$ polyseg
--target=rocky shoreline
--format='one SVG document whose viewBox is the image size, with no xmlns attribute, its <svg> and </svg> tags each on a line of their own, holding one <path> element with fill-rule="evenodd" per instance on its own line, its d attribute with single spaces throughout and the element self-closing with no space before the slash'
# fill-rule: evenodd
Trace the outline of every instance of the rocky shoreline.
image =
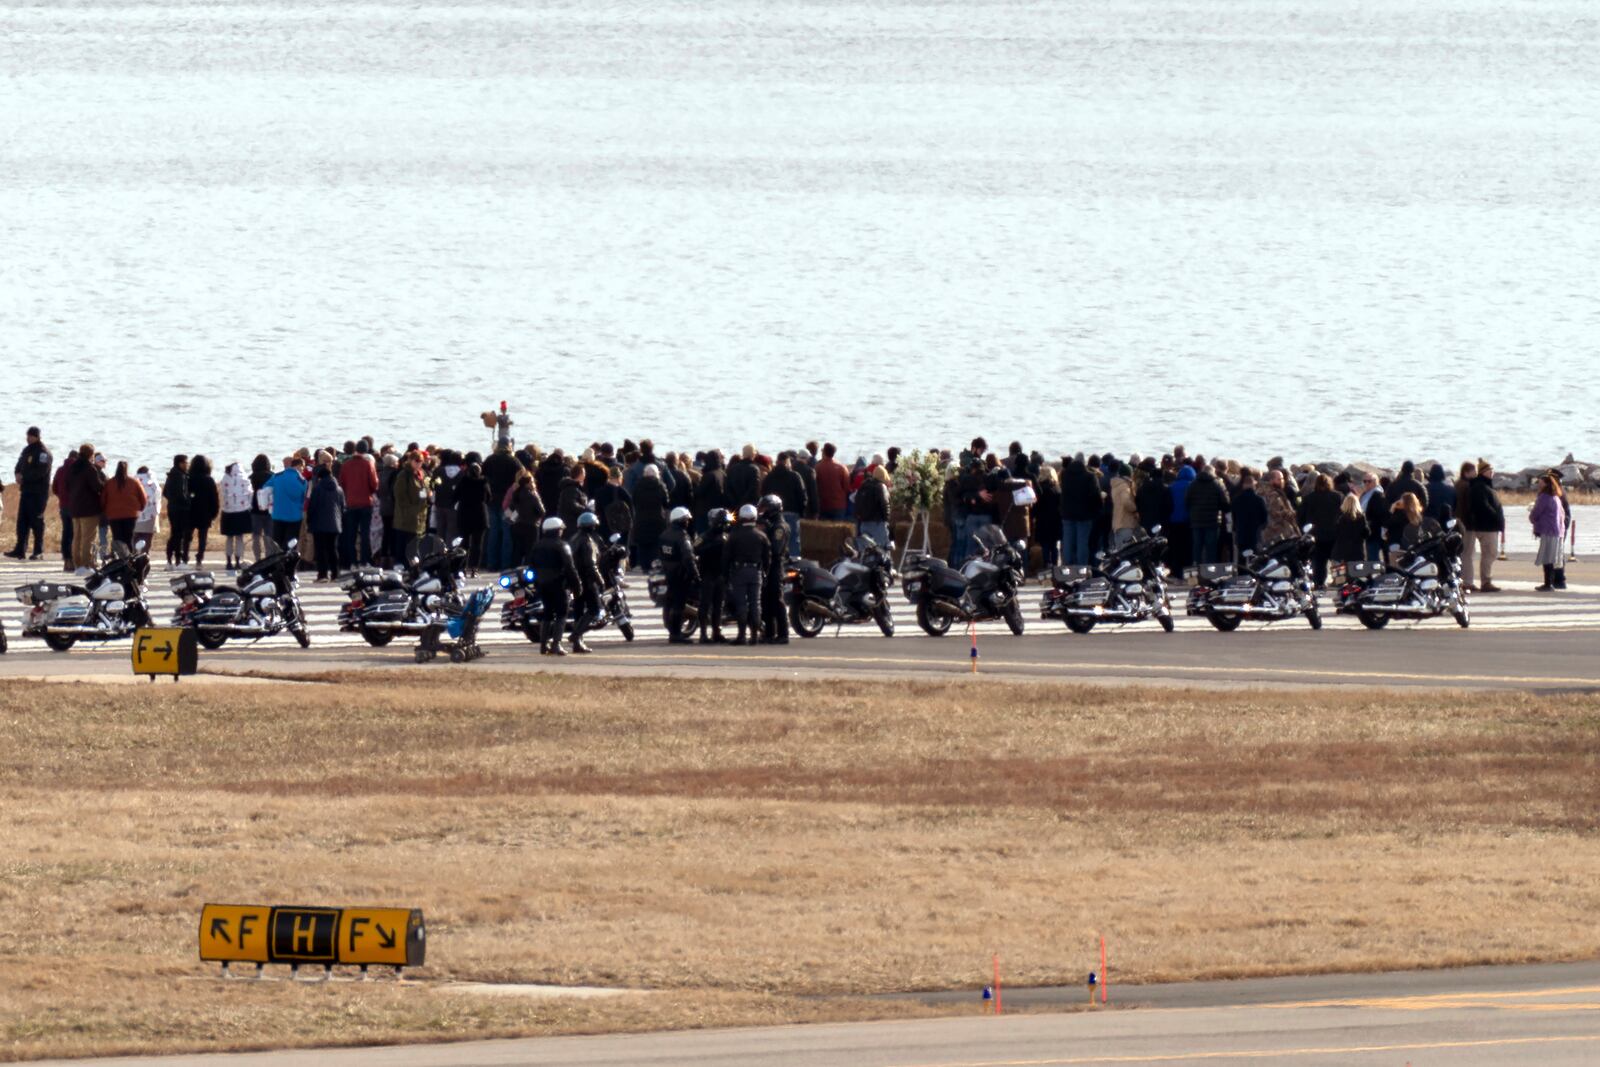
<svg viewBox="0 0 1600 1067">
<path fill-rule="evenodd" d="M 1562 461 L 1539 467 L 1529 467 L 1516 471 L 1496 471 L 1491 482 L 1497 490 L 1519 492 L 1536 490 L 1538 479 L 1551 469 L 1559 473 L 1563 486 L 1571 489 L 1600 491 L 1600 463 L 1578 461 L 1569 453 Z M 1381 478 L 1395 478 L 1399 469 L 1363 462 L 1326 461 L 1287 465 L 1301 484 L 1320 474 L 1336 477 L 1342 473 L 1348 474 L 1357 484 L 1363 475 L 1371 473 Z M 1425 481 L 1428 472 L 1438 460 L 1424 459 L 1415 462 L 1416 478 Z M 1461 465 L 1457 463 L 1444 465 L 1448 477 L 1453 482 Z"/>
</svg>

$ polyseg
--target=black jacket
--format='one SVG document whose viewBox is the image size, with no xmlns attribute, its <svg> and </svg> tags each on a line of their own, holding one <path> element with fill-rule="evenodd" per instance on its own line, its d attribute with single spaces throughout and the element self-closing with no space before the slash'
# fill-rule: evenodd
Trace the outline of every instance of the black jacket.
<svg viewBox="0 0 1600 1067">
<path fill-rule="evenodd" d="M 542 598 L 548 599 L 549 595 L 564 588 L 573 593 L 581 592 L 581 581 L 570 546 L 559 536 L 553 532 L 542 534 L 529 551 L 528 563 L 536 571 L 536 584 Z"/>
<path fill-rule="evenodd" d="M 22 490 L 38 492 L 47 491 L 51 482 L 53 458 L 48 450 L 40 443 L 30 442 L 19 455 L 14 471 L 16 480 Z"/>
<path fill-rule="evenodd" d="M 724 573 L 725 577 L 735 568 L 742 565 L 753 565 L 765 571 L 770 562 L 772 546 L 765 533 L 754 525 L 740 524 L 729 532 L 723 558 Z"/>
<path fill-rule="evenodd" d="M 868 478 L 857 492 L 855 502 L 855 511 L 857 519 L 862 522 L 888 522 L 890 517 L 890 504 L 889 487 L 873 478 Z"/>
<path fill-rule="evenodd" d="M 190 513 L 191 521 L 197 529 L 209 526 L 216 518 L 220 511 L 220 503 L 217 484 L 210 474 L 198 474 L 191 472 L 187 480 L 190 497 Z"/>
<path fill-rule="evenodd" d="M 1061 481 L 1061 516 L 1064 521 L 1092 521 L 1101 514 L 1104 498 L 1097 477 L 1083 464 L 1073 460 L 1063 471 Z"/>
<path fill-rule="evenodd" d="M 498 449 L 483 461 L 482 468 L 488 488 L 490 501 L 497 508 L 506 495 L 522 468 L 520 463 L 510 451 L 505 449 Z"/>
<path fill-rule="evenodd" d="M 726 554 L 727 536 L 726 530 L 708 531 L 694 543 L 694 552 L 703 581 L 721 580 L 724 570 L 724 558 Z"/>
<path fill-rule="evenodd" d="M 695 490 L 692 509 L 697 519 L 702 519 L 713 510 L 729 508 L 726 484 L 726 473 L 718 462 L 714 465 L 708 463 Z"/>
<path fill-rule="evenodd" d="M 1135 492 L 1135 503 L 1141 526 L 1148 530 L 1167 523 L 1171 513 L 1171 497 L 1170 488 L 1157 472 L 1147 472 Z M 1265 525 L 1265 508 L 1263 503 L 1261 525 Z"/>
<path fill-rule="evenodd" d="M 1503 508 L 1489 476 L 1479 475 L 1472 480 L 1469 493 L 1470 522 L 1466 525 L 1474 532 L 1502 532 L 1506 529 Z"/>
<path fill-rule="evenodd" d="M 801 517 L 816 519 L 819 514 L 819 500 L 818 487 L 814 468 L 810 463 L 794 461 L 794 469 L 800 478 L 804 487 L 806 505 Z"/>
<path fill-rule="evenodd" d="M 752 460 L 747 460 L 742 457 L 734 460 L 728 465 L 726 479 L 727 507 L 734 509 L 746 504 L 753 505 L 757 503 L 761 494 L 761 475 L 759 466 Z"/>
<path fill-rule="evenodd" d="M 455 504 L 459 533 L 464 537 L 483 532 L 487 529 L 489 498 L 489 486 L 485 477 L 463 473 L 456 483 Z M 498 508 L 498 498 L 494 504 Z"/>
<path fill-rule="evenodd" d="M 1326 549 L 1334 544 L 1343 497 L 1335 490 L 1316 490 L 1306 497 L 1300 512 L 1300 522 L 1313 525 L 1313 536 L 1318 547 Z"/>
<path fill-rule="evenodd" d="M 1234 499 L 1232 507 L 1235 546 L 1239 552 L 1258 550 L 1261 532 L 1267 524 L 1269 516 L 1265 502 L 1252 487 L 1240 491 Z"/>
<path fill-rule="evenodd" d="M 1365 514 L 1353 519 L 1340 514 L 1335 524 L 1330 554 L 1331 559 L 1339 561 L 1365 560 L 1365 547 L 1370 535 L 1370 530 Z"/>
<path fill-rule="evenodd" d="M 599 567 L 599 556 L 600 548 L 596 535 L 584 530 L 577 530 L 569 540 L 575 567 L 579 575 L 580 582 L 585 592 L 598 591 L 604 584 Z"/>
<path fill-rule="evenodd" d="M 1223 517 L 1230 509 L 1230 501 L 1226 488 L 1210 469 L 1201 468 L 1189 489 L 1185 500 L 1191 528 L 1207 529 L 1220 526 Z"/>
<path fill-rule="evenodd" d="M 769 543 L 770 549 L 764 575 L 765 582 L 770 586 L 781 586 L 789 557 L 789 543 L 790 539 L 788 527 L 780 515 L 772 515 L 766 519 L 763 531 Z"/>
<path fill-rule="evenodd" d="M 557 514 L 570 530 L 575 528 L 578 515 L 589 508 L 589 499 L 581 483 L 574 478 L 566 477 L 560 482 L 557 510 Z"/>
<path fill-rule="evenodd" d="M 804 481 L 796 471 L 776 466 L 767 476 L 762 487 L 763 494 L 776 494 L 783 502 L 783 511 L 804 515 L 807 505 L 807 497 Z"/>
<path fill-rule="evenodd" d="M 633 491 L 633 536 L 635 544 L 646 544 L 660 538 L 667 522 L 669 497 L 667 488 L 658 478 L 640 477 Z"/>
<path fill-rule="evenodd" d="M 1413 476 L 1407 476 L 1394 479 L 1388 491 L 1388 499 L 1393 502 L 1398 502 L 1403 494 L 1407 492 L 1413 493 L 1426 512 L 1429 502 L 1429 495 L 1427 490 L 1420 481 Z"/>
<path fill-rule="evenodd" d="M 1058 483 L 1039 482 L 1036 492 L 1038 500 L 1033 510 L 1032 516 L 1036 540 L 1042 543 L 1057 541 L 1061 532 L 1062 496 Z"/>
<path fill-rule="evenodd" d="M 545 513 L 544 505 L 532 485 L 519 487 L 511 494 L 510 509 L 516 515 L 511 524 L 513 529 L 525 536 L 530 536 L 535 533 Z"/>
<path fill-rule="evenodd" d="M 163 487 L 163 496 L 166 501 L 169 514 L 176 512 L 187 514 L 192 506 L 187 471 L 172 467 L 166 476 Z"/>
<path fill-rule="evenodd" d="M 687 531 L 680 525 L 672 525 L 660 535 L 659 544 L 663 572 L 675 583 L 698 583 L 700 579 L 694 548 Z"/>
</svg>

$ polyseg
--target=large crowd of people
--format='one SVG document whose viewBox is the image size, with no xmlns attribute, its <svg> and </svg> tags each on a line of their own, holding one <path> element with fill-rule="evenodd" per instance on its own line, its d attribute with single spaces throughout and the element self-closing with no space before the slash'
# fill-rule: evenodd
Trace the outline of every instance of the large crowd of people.
<svg viewBox="0 0 1600 1067">
<path fill-rule="evenodd" d="M 786 555 L 798 555 L 802 518 L 847 522 L 881 543 L 889 541 L 900 448 L 845 463 L 829 442 L 769 453 L 747 444 L 733 453 L 658 451 L 650 440 L 592 444 L 576 453 L 517 446 L 504 434 L 482 452 L 410 443 L 401 448 L 366 437 L 331 446 L 302 448 L 276 461 L 261 453 L 244 465 L 229 456 L 220 476 L 206 455 L 176 455 L 163 473 L 107 458 L 88 442 L 57 459 L 34 426 L 13 471 L 20 490 L 13 558 L 43 558 L 45 509 L 59 509 L 63 569 L 84 572 L 113 542 L 142 540 L 171 567 L 202 566 L 217 537 L 228 570 L 262 556 L 264 540 L 297 541 L 317 580 L 332 580 L 349 567 L 402 561 L 413 541 L 429 532 L 465 542 L 473 569 L 500 571 L 529 559 L 547 515 L 575 530 L 579 514 L 593 513 L 600 537 L 621 536 L 633 567 L 647 568 L 660 557 L 676 509 L 685 509 L 693 531 L 705 531 L 713 516 L 771 499 L 787 536 Z M 1180 578 L 1190 566 L 1231 560 L 1309 524 L 1315 541 L 1314 579 L 1320 587 L 1341 562 L 1378 559 L 1453 518 L 1464 531 L 1464 575 L 1480 592 L 1497 592 L 1491 576 L 1507 521 L 1488 461 L 1466 462 L 1453 474 L 1437 464 L 1420 474 L 1408 460 L 1392 478 L 1360 470 L 1296 474 L 1278 458 L 1259 469 L 1188 453 L 1181 445 L 1160 456 L 1071 455 L 1053 463 L 1013 442 L 1003 454 L 978 437 L 958 453 L 936 450 L 928 455 L 942 485 L 935 516 L 948 529 L 951 563 L 962 561 L 977 530 L 993 522 L 1039 549 L 1043 565 L 1091 563 L 1096 552 L 1160 526 L 1169 543 L 1168 567 Z M 1550 472 L 1530 513 L 1547 590 L 1563 588 L 1570 509 L 1557 472 Z"/>
</svg>

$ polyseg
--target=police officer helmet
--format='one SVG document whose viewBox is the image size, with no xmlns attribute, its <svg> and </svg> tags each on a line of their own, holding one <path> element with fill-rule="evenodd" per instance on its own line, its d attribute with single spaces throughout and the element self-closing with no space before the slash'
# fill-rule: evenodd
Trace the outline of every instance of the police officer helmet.
<svg viewBox="0 0 1600 1067">
<path fill-rule="evenodd" d="M 669 516 L 669 522 L 673 524 L 685 524 L 693 520 L 691 511 L 687 508 L 679 506 L 673 509 Z"/>
<path fill-rule="evenodd" d="M 716 508 L 709 511 L 707 517 L 709 529 L 719 529 L 727 525 L 730 517 L 728 511 L 722 508 Z"/>
<path fill-rule="evenodd" d="M 762 515 L 781 513 L 783 509 L 783 503 L 781 498 L 774 494 L 767 494 L 760 499 L 757 512 Z"/>
<path fill-rule="evenodd" d="M 740 507 L 738 513 L 738 519 L 740 523 L 753 523 L 757 517 L 757 509 L 752 505 L 747 504 Z"/>
<path fill-rule="evenodd" d="M 581 530 L 586 530 L 598 528 L 599 522 L 598 517 L 591 511 L 584 511 L 577 516 L 576 525 Z"/>
<path fill-rule="evenodd" d="M 565 531 L 565 523 L 559 517 L 551 516 L 544 520 L 541 527 L 542 531 L 546 533 L 555 532 L 559 533 Z"/>
</svg>

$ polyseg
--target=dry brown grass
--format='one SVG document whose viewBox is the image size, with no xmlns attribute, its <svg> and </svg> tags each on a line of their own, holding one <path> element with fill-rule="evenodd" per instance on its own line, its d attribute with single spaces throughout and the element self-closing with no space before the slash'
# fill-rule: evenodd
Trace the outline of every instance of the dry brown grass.
<svg viewBox="0 0 1600 1067">
<path fill-rule="evenodd" d="M 1116 976 L 1136 980 L 1585 957 L 1599 952 L 1600 846 L 1595 835 L 1600 700 L 1580 696 L 1344 693 L 1322 696 L 966 684 L 762 683 L 497 675 L 450 670 L 272 687 L 168 687 L 0 685 L 0 1056 L 479 1036 L 862 1017 L 917 1009 L 809 996 L 980 985 L 991 951 L 1003 954 L 1012 983 L 1070 982 L 1090 967 L 1099 932 L 1110 937 Z M 411 988 L 195 982 L 194 927 L 204 901 L 413 904 L 429 913 L 431 982 Z M 443 987 L 448 979 L 617 985 L 668 992 L 616 1000 L 547 1002 L 462 997 Z"/>
</svg>

